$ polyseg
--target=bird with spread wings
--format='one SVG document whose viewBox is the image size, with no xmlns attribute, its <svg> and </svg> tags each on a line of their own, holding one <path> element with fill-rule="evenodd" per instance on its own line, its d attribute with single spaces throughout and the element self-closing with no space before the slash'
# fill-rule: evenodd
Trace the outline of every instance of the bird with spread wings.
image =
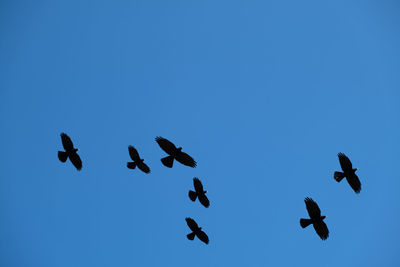
<svg viewBox="0 0 400 267">
<path fill-rule="evenodd" d="M 188 217 L 184 220 L 186 220 L 188 226 L 192 232 L 186 235 L 189 240 L 194 240 L 195 236 L 197 236 L 200 240 L 206 244 L 210 243 L 209 242 L 209 239 L 207 235 L 203 230 L 202 232 L 202 228 L 198 226 L 198 224 L 191 218 Z"/>
<path fill-rule="evenodd" d="M 130 145 L 128 148 L 129 154 L 133 162 L 127 162 L 127 167 L 130 169 L 134 169 L 137 167 L 142 171 L 147 174 L 150 173 L 150 168 L 144 163 L 144 159 L 141 159 L 138 152 L 135 147 Z"/>
<path fill-rule="evenodd" d="M 321 212 L 319 207 L 316 202 L 312 199 L 307 197 L 305 200 L 306 208 L 310 217 L 310 219 L 300 219 L 300 224 L 302 228 L 305 228 L 311 224 L 313 224 L 313 226 L 316 232 L 322 240 L 326 240 L 329 236 L 329 231 L 327 227 L 327 226 L 323 220 L 327 217 L 325 216 L 321 216 Z"/>
<path fill-rule="evenodd" d="M 82 162 L 80 157 L 77 153 L 77 151 L 80 150 L 76 148 L 75 149 L 72 141 L 68 135 L 64 133 L 60 133 L 61 138 L 63 147 L 66 151 L 58 151 L 58 157 L 61 162 L 66 162 L 68 158 L 69 158 L 71 162 L 79 172 L 82 168 Z"/>
<path fill-rule="evenodd" d="M 334 174 L 334 179 L 338 182 L 340 182 L 345 177 L 347 181 L 356 194 L 360 193 L 361 189 L 361 183 L 358 177 L 355 173 L 357 170 L 357 168 L 353 168 L 350 160 L 346 155 L 342 153 L 338 153 L 338 156 L 341 167 L 343 172 L 338 172 L 337 170 Z"/>
<path fill-rule="evenodd" d="M 197 177 L 193 178 L 193 183 L 195 191 L 190 190 L 188 194 L 190 199 L 193 201 L 195 201 L 197 197 L 199 201 L 204 207 L 208 208 L 210 204 L 210 203 L 206 195 L 204 195 L 208 192 L 204 190 L 201 182 Z"/>
<path fill-rule="evenodd" d="M 192 157 L 185 153 L 181 151 L 183 147 L 176 147 L 173 143 L 166 139 L 158 136 L 155 139 L 158 144 L 169 156 L 165 157 L 161 159 L 162 163 L 167 167 L 172 168 L 174 159 L 181 163 L 182 164 L 190 167 L 195 168 L 197 164 L 195 160 Z"/>
</svg>

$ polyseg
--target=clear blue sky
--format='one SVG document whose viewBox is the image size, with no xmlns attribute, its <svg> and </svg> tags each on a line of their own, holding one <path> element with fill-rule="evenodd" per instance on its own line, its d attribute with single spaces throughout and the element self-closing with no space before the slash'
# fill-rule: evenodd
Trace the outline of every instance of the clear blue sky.
<svg viewBox="0 0 400 267">
<path fill-rule="evenodd" d="M 148 1 L 2 1 L 0 5 L 0 163 L 0 265 L 5 267 L 170 266 L 342 266 L 399 266 L 400 184 L 399 170 L 400 154 L 400 4 L 396 1 Z M 191 154 L 199 162 L 196 170 L 177 164 L 172 170 L 162 166 L 159 159 L 165 155 L 153 140 L 158 135 L 168 138 Z M 299 218 L 307 216 L 303 198 L 312 197 L 321 208 L 330 231 L 328 241 L 321 241 L 312 228 L 300 229 Z M 345 181 L 339 184 L 333 180 L 333 172 L 340 169 L 337 152 L 345 152 L 357 168 L 362 185 L 362 192 L 357 196 Z M 72 165 L 59 162 L 56 152 L 62 147 L 59 133 L 66 131 L 80 150 L 84 168 L 79 173 Z M 209 210 L 191 201 L 187 195 L 195 175 L 202 180 L 211 202 Z M 153 171 L 150 175 L 127 169 L 128 145 L 135 145 Z M 192 216 L 209 235 L 210 244 L 186 240 L 188 230 L 184 218 Z"/>
</svg>

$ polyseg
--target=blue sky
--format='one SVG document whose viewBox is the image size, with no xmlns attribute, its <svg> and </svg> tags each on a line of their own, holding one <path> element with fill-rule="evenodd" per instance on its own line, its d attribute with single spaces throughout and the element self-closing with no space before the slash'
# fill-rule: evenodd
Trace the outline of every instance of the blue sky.
<svg viewBox="0 0 400 267">
<path fill-rule="evenodd" d="M 0 266 L 188 266 L 365 266 L 399 266 L 400 184 L 398 168 L 400 159 L 400 90 L 400 7 L 397 1 L 338 1 L 182 1 L 1 1 L 0 6 L 0 77 L 1 165 L 0 190 Z M 153 140 L 158 135 L 171 139 L 197 160 L 199 166 L 195 169 L 176 164 L 172 170 L 162 166 L 159 159 L 165 155 Z M 299 218 L 307 216 L 303 198 L 311 197 L 319 204 L 331 233 L 327 241 L 320 240 L 312 228 L 300 229 Z M 333 172 L 340 169 L 337 152 L 345 152 L 357 168 L 362 185 L 362 192 L 357 196 L 344 180 L 340 185 L 333 180 Z M 84 168 L 78 173 L 72 165 L 59 162 L 57 152 L 61 147 L 60 132 L 67 132 L 79 149 Z M 209 210 L 190 201 L 187 195 L 195 175 L 202 180 L 211 202 Z M 150 175 L 127 169 L 128 145 L 135 145 L 152 170 Z M 210 236 L 210 245 L 185 239 L 189 230 L 184 219 L 188 216 L 194 218 Z"/>
</svg>

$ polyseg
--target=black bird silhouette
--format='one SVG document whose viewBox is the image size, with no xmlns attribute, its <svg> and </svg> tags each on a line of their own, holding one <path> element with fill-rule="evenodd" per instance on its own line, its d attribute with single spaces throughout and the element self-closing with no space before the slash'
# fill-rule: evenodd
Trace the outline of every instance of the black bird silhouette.
<svg viewBox="0 0 400 267">
<path fill-rule="evenodd" d="M 173 160 L 175 159 L 182 164 L 191 167 L 195 168 L 197 164 L 195 160 L 192 157 L 185 153 L 181 151 L 183 147 L 176 148 L 176 147 L 173 143 L 166 139 L 159 136 L 155 138 L 156 141 L 159 145 L 169 156 L 166 157 L 161 159 L 162 163 L 167 167 L 172 168 L 173 164 Z"/>
<path fill-rule="evenodd" d="M 334 179 L 338 182 L 339 182 L 344 178 L 346 177 L 347 181 L 351 187 L 356 193 L 360 193 L 361 189 L 361 185 L 360 181 L 358 177 L 355 173 L 357 170 L 357 168 L 352 169 L 352 164 L 348 157 L 346 155 L 342 153 L 338 153 L 338 156 L 341 167 L 343 171 L 344 172 L 337 172 L 337 170 L 334 174 Z"/>
<path fill-rule="evenodd" d="M 321 212 L 316 202 L 312 200 L 312 199 L 307 197 L 304 201 L 305 201 L 306 206 L 310 219 L 300 219 L 300 224 L 303 229 L 312 223 L 316 232 L 322 240 L 326 240 L 327 239 L 329 235 L 329 231 L 326 224 L 322 221 L 327 217 L 325 216 L 321 216 Z"/>
<path fill-rule="evenodd" d="M 210 203 L 206 195 L 204 195 L 208 192 L 203 190 L 203 186 L 201 182 L 197 177 L 193 178 L 193 182 L 195 190 L 195 191 L 190 190 L 188 195 L 191 200 L 194 201 L 198 198 L 200 202 L 204 207 L 208 208 L 210 204 Z"/>
<path fill-rule="evenodd" d="M 77 152 L 79 149 L 74 148 L 73 144 L 70 138 L 67 134 L 63 133 L 61 133 L 61 138 L 63 146 L 66 152 L 62 151 L 58 151 L 58 157 L 61 162 L 65 162 L 69 158 L 72 163 L 76 168 L 78 171 L 81 170 L 82 166 L 82 162 Z"/>
<path fill-rule="evenodd" d="M 142 171 L 147 174 L 150 173 L 150 168 L 144 163 L 144 159 L 141 159 L 138 152 L 137 151 L 134 147 L 130 145 L 128 148 L 129 152 L 129 154 L 133 162 L 127 162 L 127 167 L 130 169 L 135 169 L 136 167 L 136 166 Z"/>
<path fill-rule="evenodd" d="M 194 240 L 194 237 L 197 236 L 200 240 L 206 244 L 210 243 L 209 242 L 209 239 L 205 232 L 203 232 L 201 227 L 198 227 L 198 224 L 191 218 L 188 217 L 184 220 L 186 220 L 188 226 L 192 231 L 192 233 L 188 234 L 187 237 L 190 240 Z"/>
</svg>

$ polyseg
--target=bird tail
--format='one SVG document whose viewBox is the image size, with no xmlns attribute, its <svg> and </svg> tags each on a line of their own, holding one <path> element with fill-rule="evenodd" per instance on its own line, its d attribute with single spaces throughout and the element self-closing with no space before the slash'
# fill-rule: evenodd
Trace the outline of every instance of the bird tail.
<svg viewBox="0 0 400 267">
<path fill-rule="evenodd" d="M 189 192 L 189 198 L 193 201 L 195 201 L 197 197 L 197 196 L 196 192 L 195 192 L 191 190 Z"/>
<path fill-rule="evenodd" d="M 343 172 L 335 172 L 334 175 L 334 179 L 338 182 L 340 182 L 345 176 Z"/>
<path fill-rule="evenodd" d="M 302 228 L 304 228 L 308 226 L 312 223 L 311 219 L 302 219 L 304 218 L 300 219 L 300 224 Z"/>
<path fill-rule="evenodd" d="M 59 151 L 58 152 L 58 157 L 61 162 L 66 162 L 66 159 L 67 161 L 68 156 L 67 152 Z"/>
<path fill-rule="evenodd" d="M 135 162 L 128 162 L 127 165 L 128 168 L 131 169 L 135 169 L 137 165 Z"/>
<path fill-rule="evenodd" d="M 188 234 L 187 233 L 187 238 L 190 240 L 194 240 L 195 234 L 193 231 L 192 233 Z"/>
<path fill-rule="evenodd" d="M 165 165 L 167 167 L 172 168 L 173 164 L 174 157 L 172 156 L 168 156 L 166 157 L 161 159 L 161 160 L 164 166 Z"/>
</svg>

